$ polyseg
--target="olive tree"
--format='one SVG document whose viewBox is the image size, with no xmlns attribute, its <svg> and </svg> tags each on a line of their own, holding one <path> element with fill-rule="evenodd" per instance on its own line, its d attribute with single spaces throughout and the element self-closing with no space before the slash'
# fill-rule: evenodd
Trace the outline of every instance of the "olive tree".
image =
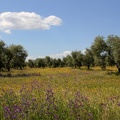
<svg viewBox="0 0 120 120">
<path fill-rule="evenodd" d="M 52 58 L 48 56 L 47 57 L 46 55 L 45 60 L 47 67 L 51 67 L 52 65 Z"/>
<path fill-rule="evenodd" d="M 72 59 L 73 68 L 74 66 L 75 68 L 78 67 L 78 68 L 82 66 L 83 58 L 83 53 L 82 55 L 81 51 L 74 51 L 71 53 Z"/>
<path fill-rule="evenodd" d="M 73 67 L 72 58 L 72 56 L 71 55 L 67 55 L 67 56 L 63 58 L 63 61 L 67 67 Z"/>
<path fill-rule="evenodd" d="M 91 47 L 92 53 L 94 58 L 94 62 L 96 66 L 97 65 L 101 66 L 101 69 L 104 69 L 102 70 L 106 69 L 106 63 L 105 59 L 106 61 L 107 50 L 107 46 L 103 36 L 97 36 L 94 41 L 94 42 Z"/>
<path fill-rule="evenodd" d="M 12 67 L 14 67 L 18 68 L 19 66 L 20 70 L 21 68 L 22 70 L 25 65 L 25 61 L 28 54 L 27 55 L 27 51 L 22 47 L 24 46 L 18 45 L 10 45 L 8 48 L 10 51 L 12 55 L 11 63 L 10 63 Z"/>
<path fill-rule="evenodd" d="M 117 68 L 118 68 L 118 72 L 120 72 L 120 37 L 119 37 L 115 35 L 116 36 L 112 35 L 109 35 L 107 39 L 108 52 L 109 60 L 108 58 L 107 62 L 112 65 L 116 64 Z"/>
<path fill-rule="evenodd" d="M 27 64 L 30 68 L 34 68 L 35 64 L 34 65 L 34 60 L 30 59 L 29 59 L 27 63 Z"/>
<path fill-rule="evenodd" d="M 83 56 L 83 65 L 87 66 L 88 71 L 89 70 L 91 65 L 95 64 L 94 63 L 94 60 L 92 52 L 90 49 L 86 49 L 85 52 L 85 54 Z"/>
<path fill-rule="evenodd" d="M 4 68 L 4 61 L 5 51 L 4 53 L 5 47 L 5 43 L 2 41 L 0 41 L 0 70 L 3 66 Z"/>
</svg>

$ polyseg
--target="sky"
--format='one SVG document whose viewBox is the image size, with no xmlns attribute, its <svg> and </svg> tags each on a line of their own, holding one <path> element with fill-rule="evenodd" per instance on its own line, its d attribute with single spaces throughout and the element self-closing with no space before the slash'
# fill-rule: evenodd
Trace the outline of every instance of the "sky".
<svg viewBox="0 0 120 120">
<path fill-rule="evenodd" d="M 71 51 L 83 51 L 91 46 L 95 39 L 98 35 L 106 37 L 111 34 L 120 36 L 120 0 L 0 0 L 0 40 L 3 40 L 8 46 L 12 44 L 18 45 L 22 45 L 26 49 L 28 53 L 28 59 L 35 59 L 41 57 L 49 56 L 55 58 L 61 58 L 66 55 L 71 53 Z"/>
</svg>

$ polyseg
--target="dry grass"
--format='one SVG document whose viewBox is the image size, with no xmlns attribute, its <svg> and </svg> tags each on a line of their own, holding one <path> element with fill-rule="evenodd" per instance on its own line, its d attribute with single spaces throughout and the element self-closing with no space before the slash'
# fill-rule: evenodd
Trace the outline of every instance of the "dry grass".
<svg viewBox="0 0 120 120">
<path fill-rule="evenodd" d="M 30 89 L 31 83 L 32 82 L 37 80 L 41 88 L 41 95 L 45 96 L 45 92 L 48 87 L 52 88 L 53 92 L 54 90 L 54 95 L 57 100 L 62 100 L 65 105 L 70 99 L 74 98 L 75 93 L 79 91 L 81 95 L 85 95 L 89 99 L 89 103 L 91 107 L 91 111 L 96 112 L 93 118 L 100 119 L 109 119 L 114 112 L 115 116 L 120 110 L 120 108 L 118 104 L 120 104 L 120 86 L 119 88 L 120 82 L 120 76 L 116 76 L 115 74 L 108 74 L 108 71 L 116 72 L 116 68 L 114 67 L 108 67 L 106 71 L 101 71 L 99 67 L 92 68 L 92 70 L 87 71 L 84 67 L 80 69 L 64 68 L 46 68 L 42 69 L 32 68 L 34 69 L 27 68 L 21 71 L 22 70 L 13 70 L 12 69 L 11 74 L 19 74 L 24 73 L 28 74 L 35 73 L 40 73 L 40 76 L 36 76 L 18 77 L 10 77 L 12 78 L 7 77 L 3 78 L 1 76 L 0 81 L 0 92 L 1 94 L 3 90 L 12 89 L 13 89 L 17 95 L 21 94 L 19 92 L 22 87 L 23 84 L 27 86 L 28 89 Z M 100 110 L 99 105 L 102 105 L 106 107 L 103 111 L 97 111 L 98 110 Z M 103 114 L 100 118 L 96 118 L 96 116 L 100 112 Z M 115 98 L 115 104 L 110 100 L 114 98 L 114 97 L 118 97 L 117 99 Z M 120 119 L 119 115 L 115 118 Z M 109 109 L 106 108 L 109 107 Z"/>
</svg>

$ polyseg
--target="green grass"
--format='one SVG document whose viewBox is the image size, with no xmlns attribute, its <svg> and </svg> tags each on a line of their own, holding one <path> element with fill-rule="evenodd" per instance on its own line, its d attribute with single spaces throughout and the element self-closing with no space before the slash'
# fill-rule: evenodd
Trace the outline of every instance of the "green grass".
<svg viewBox="0 0 120 120">
<path fill-rule="evenodd" d="M 0 98 L 1 103 L 0 107 L 1 111 L 0 115 L 2 120 L 4 120 L 6 113 L 9 116 L 5 119 L 15 119 L 20 120 L 18 119 L 28 120 L 26 119 L 33 120 L 51 120 L 55 119 L 60 120 L 74 120 L 79 119 L 90 120 L 94 119 L 95 120 L 119 120 L 120 118 L 120 81 L 120 76 L 113 74 L 108 74 L 108 71 L 116 72 L 116 68 L 112 68 L 108 67 L 106 71 L 101 71 L 98 67 L 94 68 L 88 71 L 84 67 L 80 69 L 64 68 L 49 68 L 39 69 L 35 68 L 33 69 L 27 68 L 23 70 L 12 70 L 11 73 L 12 75 L 23 74 L 40 73 L 40 76 L 17 77 L 0 77 L 0 86 L 1 100 Z M 12 113 L 14 113 L 14 106 L 16 105 L 21 106 L 22 113 L 18 114 L 16 118 L 11 117 L 13 114 L 7 113 L 4 107 L 9 106 Z M 30 104 L 26 111 L 25 106 L 28 101 Z M 24 97 L 26 100 L 24 104 L 22 100 Z M 32 101 L 33 98 L 35 98 L 35 102 Z M 8 92 L 12 90 L 12 94 Z M 7 74 L 6 72 L 1 74 Z M 24 89 L 22 88 L 24 84 Z M 19 91 L 22 89 L 22 92 Z"/>
</svg>

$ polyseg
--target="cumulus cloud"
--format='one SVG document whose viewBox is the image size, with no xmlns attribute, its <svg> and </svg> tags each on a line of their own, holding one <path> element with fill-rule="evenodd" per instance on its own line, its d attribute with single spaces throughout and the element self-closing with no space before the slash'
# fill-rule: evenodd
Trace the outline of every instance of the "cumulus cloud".
<svg viewBox="0 0 120 120">
<path fill-rule="evenodd" d="M 37 59 L 33 56 L 27 56 L 26 61 L 30 60 L 29 59 L 33 60 Z"/>
<path fill-rule="evenodd" d="M 83 55 L 84 53 L 85 55 L 86 50 L 87 49 L 81 51 Z"/>
<path fill-rule="evenodd" d="M 43 17 L 33 12 L 4 12 L 0 14 L 0 31 L 2 31 L 6 33 L 11 34 L 11 30 L 32 30 L 37 29 L 46 30 L 50 29 L 51 26 L 57 26 L 62 24 L 62 19 L 59 18 L 59 17 L 52 15 L 53 16 Z"/>
<path fill-rule="evenodd" d="M 53 58 L 61 58 L 66 57 L 66 56 L 71 54 L 71 51 L 64 51 L 64 52 L 56 54 L 50 55 L 49 56 Z"/>
<path fill-rule="evenodd" d="M 35 57 L 33 56 L 29 56 L 26 58 L 26 62 L 27 61 L 30 59 L 34 60 L 38 58 L 46 58 L 44 57 L 48 56 L 52 58 L 57 58 L 55 59 L 61 58 L 62 60 L 63 57 L 67 57 L 66 56 L 71 54 L 71 51 L 64 51 L 64 52 L 50 55 L 42 56 Z"/>
</svg>

